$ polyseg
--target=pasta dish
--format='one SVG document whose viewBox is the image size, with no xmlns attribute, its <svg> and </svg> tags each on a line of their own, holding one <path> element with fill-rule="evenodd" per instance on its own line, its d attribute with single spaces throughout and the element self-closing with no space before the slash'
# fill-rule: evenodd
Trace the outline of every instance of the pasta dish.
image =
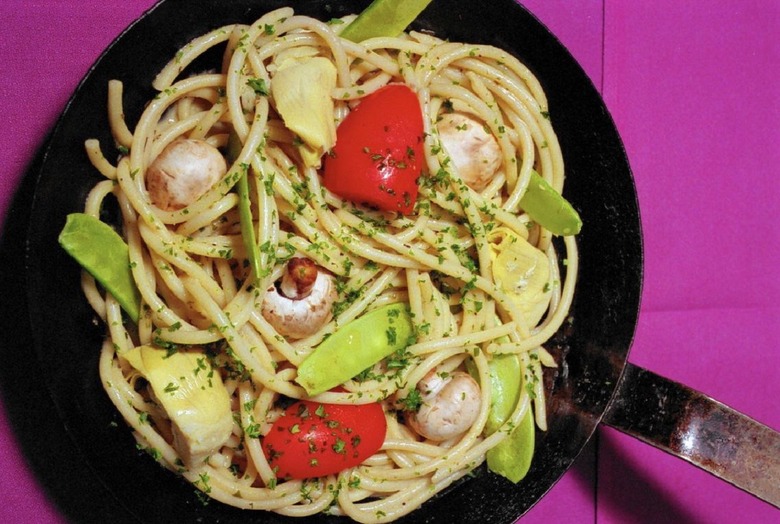
<svg viewBox="0 0 780 524">
<path fill-rule="evenodd" d="M 102 386 L 144 450 L 161 465 L 193 484 L 201 496 L 244 509 L 265 510 L 294 517 L 326 513 L 364 522 L 390 522 L 410 512 L 481 465 L 517 483 L 529 468 L 535 431 L 547 427 L 543 369 L 557 365 L 544 345 L 567 320 L 576 281 L 578 216 L 563 198 L 564 165 L 541 85 L 526 66 L 505 51 L 490 46 L 451 42 L 421 31 L 355 41 L 341 36 L 355 16 L 323 22 L 282 7 L 251 23 L 220 27 L 186 44 L 154 79 L 155 96 L 132 127 L 124 118 L 122 82 L 110 81 L 106 111 L 118 154 L 92 138 L 85 141 L 86 152 L 101 178 L 88 195 L 83 212 L 71 215 L 59 241 L 82 265 L 84 295 L 108 329 L 100 360 Z M 121 224 L 95 223 L 108 205 L 120 210 Z M 218 49 L 223 63 L 199 71 L 199 57 Z"/>
</svg>

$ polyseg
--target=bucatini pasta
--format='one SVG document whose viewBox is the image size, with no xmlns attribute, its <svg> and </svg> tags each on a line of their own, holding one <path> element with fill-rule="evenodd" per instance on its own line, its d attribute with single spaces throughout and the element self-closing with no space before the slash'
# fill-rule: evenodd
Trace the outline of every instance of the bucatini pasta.
<svg viewBox="0 0 780 524">
<path fill-rule="evenodd" d="M 325 23 L 282 7 L 248 25 L 221 26 L 185 45 L 155 79 L 156 97 L 149 102 L 132 130 L 124 119 L 122 83 L 111 81 L 107 106 L 111 131 L 121 154 L 115 164 L 103 155 L 105 145 L 87 139 L 86 152 L 103 179 L 90 193 L 83 213 L 97 217 L 110 196 L 122 212 L 121 234 L 142 306 L 137 323 L 129 321 L 115 298 L 86 271 L 82 282 L 87 299 L 109 329 L 99 364 L 104 388 L 142 447 L 164 466 L 185 478 L 208 497 L 233 506 L 299 516 L 328 512 L 363 522 L 388 522 L 408 513 L 475 468 L 532 412 L 538 428 L 546 428 L 542 368 L 556 364 L 543 346 L 567 318 L 578 268 L 574 236 L 563 235 L 561 259 L 552 245 L 553 233 L 529 216 L 522 202 L 536 176 L 560 194 L 565 170 L 542 88 L 528 69 L 514 57 L 495 47 L 452 42 L 418 32 L 354 43 L 337 34 L 353 17 Z M 400 84 L 412 91 L 422 119 L 420 168 L 409 213 L 377 208 L 342 197 L 324 183 L 323 171 L 338 146 L 344 120 L 373 95 Z M 284 411 L 304 398 L 314 406 L 351 405 L 380 410 L 376 448 L 363 457 L 372 428 L 361 428 L 361 419 L 326 419 L 340 431 L 331 449 L 307 460 L 313 475 L 289 474 L 284 450 L 268 445 L 287 417 L 300 417 L 278 433 L 297 433 L 306 416 Z M 491 427 L 491 369 L 501 354 L 513 356 L 522 375 L 517 398 L 497 427 Z M 337 334 L 357 329 L 362 318 L 381 318 L 359 333 L 382 329 L 380 341 L 356 343 L 348 357 L 338 345 L 353 344 Z M 370 365 L 329 388 L 326 381 L 339 373 L 315 366 L 326 345 L 337 356 L 333 368 Z M 323 463 L 348 448 L 361 462 L 319 476 Z M 223 62 L 206 71 L 192 71 L 191 63 L 212 48 L 223 48 Z M 444 403 L 436 394 L 460 380 L 464 389 Z M 304 374 L 327 385 L 312 395 Z M 455 413 L 436 422 L 435 411 L 447 407 Z M 176 180 L 181 158 L 190 174 Z M 201 191 L 189 183 L 198 176 L 206 180 Z M 466 143 L 478 148 L 456 153 Z M 366 316 L 384 310 L 388 318 Z"/>
</svg>

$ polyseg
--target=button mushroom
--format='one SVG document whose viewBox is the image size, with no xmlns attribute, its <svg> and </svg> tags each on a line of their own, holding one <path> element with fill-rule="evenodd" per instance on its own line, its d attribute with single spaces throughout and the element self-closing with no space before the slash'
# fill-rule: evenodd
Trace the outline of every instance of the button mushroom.
<svg viewBox="0 0 780 524">
<path fill-rule="evenodd" d="M 304 338 L 313 334 L 332 318 L 332 305 L 338 296 L 333 276 L 321 269 L 309 258 L 295 257 L 288 262 L 286 270 L 278 286 L 272 285 L 266 292 L 261 311 L 265 319 L 282 335 L 295 339 Z"/>
<path fill-rule="evenodd" d="M 219 150 L 202 140 L 178 138 L 166 146 L 148 168 L 146 174 L 146 184 L 152 203 L 162 210 L 173 211 L 184 208 L 198 199 L 226 174 L 227 170 L 226 162 Z"/>
<path fill-rule="evenodd" d="M 479 384 L 468 374 L 460 371 L 449 374 L 438 373 L 434 369 L 418 382 L 417 387 L 421 395 L 422 403 L 418 411 L 410 416 L 408 421 L 412 428 L 425 438 L 434 441 L 442 441 L 451 439 L 458 436 L 468 430 L 478 418 L 481 402 Z"/>
<path fill-rule="evenodd" d="M 487 131 L 484 125 L 471 117 L 461 113 L 446 113 L 440 119 L 437 126 L 441 142 L 466 185 L 477 191 L 482 191 L 489 183 L 501 164 L 501 150 L 494 136 Z"/>
</svg>

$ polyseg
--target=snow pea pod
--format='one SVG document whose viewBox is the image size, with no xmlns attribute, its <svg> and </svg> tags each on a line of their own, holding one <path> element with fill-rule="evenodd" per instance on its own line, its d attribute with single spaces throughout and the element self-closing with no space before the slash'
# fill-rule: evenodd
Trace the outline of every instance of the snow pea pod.
<svg viewBox="0 0 780 524">
<path fill-rule="evenodd" d="M 67 216 L 66 223 L 58 238 L 60 246 L 102 285 L 118 302 L 122 308 L 135 323 L 139 319 L 141 298 L 132 275 L 129 258 L 129 248 L 119 234 L 107 224 L 89 214 L 81 213 L 72 213 Z"/>
<path fill-rule="evenodd" d="M 517 484 L 528 472 L 534 452 L 535 429 L 532 410 L 529 409 L 518 426 L 514 428 L 509 436 L 487 452 L 487 462 L 489 470 L 501 475 Z M 486 424 L 486 433 L 491 434 L 498 430 L 506 421 L 514 410 L 519 399 L 522 385 L 522 373 L 519 356 L 512 354 L 496 355 L 490 363 L 490 371 L 493 403 Z"/>
<path fill-rule="evenodd" d="M 236 184 L 236 188 L 239 199 L 238 207 L 241 233 L 249 264 L 256 282 L 261 276 L 261 256 L 255 233 L 251 208 L 251 203 L 249 185 L 249 176 L 250 168 L 247 164 L 244 169 Z M 234 162 L 241 152 L 241 143 L 238 137 L 235 133 L 231 132 L 228 137 L 227 154 L 227 158 L 230 163 Z"/>
<path fill-rule="evenodd" d="M 375 0 L 339 34 L 344 38 L 357 42 L 376 37 L 394 37 L 401 33 L 425 8 L 433 0 Z"/>
<path fill-rule="evenodd" d="M 298 369 L 297 381 L 311 397 L 324 392 L 347 381 L 366 369 L 395 352 L 404 349 L 413 339 L 414 331 L 409 310 L 405 304 L 393 304 L 376 309 L 366 314 L 340 328 L 325 340 L 306 358 Z"/>
<path fill-rule="evenodd" d="M 531 177 L 526 191 L 520 201 L 520 207 L 536 222 L 556 235 L 567 236 L 579 234 L 582 225 L 582 221 L 577 212 L 569 202 L 559 193 L 540 175 L 536 171 L 531 171 Z"/>
<path fill-rule="evenodd" d="M 260 253 L 255 234 L 251 209 L 251 202 L 249 192 L 249 169 L 246 169 L 239 178 L 237 184 L 237 191 L 239 198 L 238 210 L 239 208 L 240 227 L 244 244 L 255 281 L 260 278 L 261 270 Z"/>
</svg>

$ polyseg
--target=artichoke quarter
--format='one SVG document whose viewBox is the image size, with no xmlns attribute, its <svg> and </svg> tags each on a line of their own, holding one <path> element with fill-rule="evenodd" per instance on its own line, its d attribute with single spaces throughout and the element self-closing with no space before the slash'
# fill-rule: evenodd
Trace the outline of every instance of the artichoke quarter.
<svg viewBox="0 0 780 524">
<path fill-rule="evenodd" d="M 172 425 L 173 445 L 186 465 L 192 465 L 218 451 L 231 435 L 233 427 L 233 420 L 229 395 L 219 374 L 212 368 L 205 353 L 199 350 L 180 351 L 170 354 L 166 350 L 144 345 L 129 350 L 122 355 L 150 384 L 155 398 L 165 411 Z"/>
</svg>

